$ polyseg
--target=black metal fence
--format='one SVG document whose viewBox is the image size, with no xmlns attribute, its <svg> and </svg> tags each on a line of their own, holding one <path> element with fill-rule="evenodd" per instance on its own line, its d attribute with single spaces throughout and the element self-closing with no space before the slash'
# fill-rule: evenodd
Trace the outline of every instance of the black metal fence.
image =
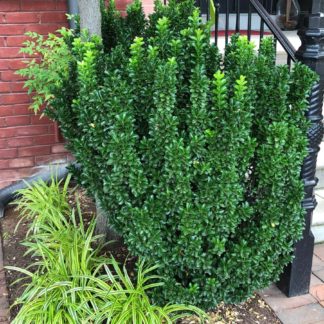
<svg viewBox="0 0 324 324">
<path fill-rule="evenodd" d="M 275 13 L 275 1 L 271 0 L 251 0 L 243 2 L 239 0 L 232 1 L 228 0 L 197 0 L 197 4 L 200 8 L 202 15 L 208 20 L 212 20 L 215 30 L 214 35 L 216 46 L 218 43 L 219 36 L 221 31 L 225 38 L 225 45 L 228 44 L 231 34 L 243 31 L 247 34 L 248 39 L 251 40 L 252 32 L 258 32 L 260 40 L 265 36 L 265 30 L 267 30 L 267 34 L 271 33 L 273 36 L 276 42 L 280 43 L 287 55 L 287 63 L 290 67 L 292 61 L 296 61 L 295 54 L 295 49 L 273 19 L 271 15 Z M 259 24 L 258 28 L 252 28 L 252 21 L 256 15 L 258 18 Z M 242 23 L 241 18 L 242 14 L 247 15 L 246 26 Z M 220 16 L 221 14 L 224 21 L 223 29 L 220 25 Z M 215 9 L 215 15 L 211 15 L 211 4 Z M 230 29 L 230 23 L 233 24 L 233 20 L 235 20 L 235 27 Z"/>
</svg>

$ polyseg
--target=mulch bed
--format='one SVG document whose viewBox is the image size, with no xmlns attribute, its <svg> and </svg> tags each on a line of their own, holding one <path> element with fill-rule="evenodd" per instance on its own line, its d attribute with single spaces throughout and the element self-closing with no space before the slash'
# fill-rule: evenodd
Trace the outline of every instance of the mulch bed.
<svg viewBox="0 0 324 324">
<path fill-rule="evenodd" d="M 227 305 L 221 304 L 216 309 L 209 312 L 211 318 L 208 323 L 227 324 L 243 323 L 244 324 L 277 324 L 281 323 L 275 314 L 263 300 L 259 295 L 255 294 L 254 296 L 244 303 L 236 305 Z M 4 266 L 8 265 L 23 268 L 27 268 L 33 261 L 29 255 L 25 257 L 26 248 L 19 243 L 25 238 L 28 227 L 28 222 L 22 222 L 15 232 L 16 225 L 19 220 L 19 215 L 13 206 L 9 206 L 5 212 L 5 216 L 1 221 L 1 233 L 3 244 Z M 13 283 L 24 276 L 18 272 L 6 270 L 6 278 L 8 289 L 10 306 L 14 303 L 15 299 L 20 296 L 24 288 L 23 281 L 13 285 Z M 77 190 L 75 193 L 70 195 L 70 204 L 75 205 L 75 195 L 77 195 L 80 201 L 85 221 L 95 214 L 95 204 L 85 194 L 83 190 Z M 113 245 L 113 250 L 109 250 L 109 245 L 105 253 L 111 253 L 119 262 L 124 263 L 127 258 L 129 264 L 129 268 L 132 268 L 135 258 L 130 257 L 126 247 L 121 243 Z M 183 324 L 194 324 L 199 322 L 194 318 L 186 318 L 179 322 Z M 16 306 L 11 309 L 11 318 L 14 318 L 19 310 Z"/>
</svg>

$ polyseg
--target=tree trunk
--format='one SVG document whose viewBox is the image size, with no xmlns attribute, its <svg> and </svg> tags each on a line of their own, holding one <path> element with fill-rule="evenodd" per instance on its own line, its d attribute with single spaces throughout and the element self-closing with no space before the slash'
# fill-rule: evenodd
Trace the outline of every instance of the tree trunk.
<svg viewBox="0 0 324 324">
<path fill-rule="evenodd" d="M 88 29 L 90 35 L 97 35 L 101 36 L 101 19 L 100 0 L 78 0 L 80 16 L 80 25 L 81 29 Z"/>
<path fill-rule="evenodd" d="M 80 25 L 81 29 L 87 29 L 90 35 L 97 35 L 101 36 L 101 15 L 100 0 L 78 0 L 79 11 L 80 17 Z M 108 217 L 100 207 L 100 204 L 98 200 L 96 200 L 97 209 L 96 222 L 96 227 L 95 231 L 97 235 L 98 234 L 104 235 L 105 240 L 109 235 Z"/>
<path fill-rule="evenodd" d="M 111 242 L 110 247 L 114 246 L 118 246 L 118 245 L 121 240 L 121 238 L 111 226 L 109 223 L 109 216 L 101 207 L 101 205 L 99 199 L 96 199 L 96 225 L 95 234 L 98 235 L 102 235 L 101 242 L 103 243 L 108 242 L 106 241 Z"/>
</svg>

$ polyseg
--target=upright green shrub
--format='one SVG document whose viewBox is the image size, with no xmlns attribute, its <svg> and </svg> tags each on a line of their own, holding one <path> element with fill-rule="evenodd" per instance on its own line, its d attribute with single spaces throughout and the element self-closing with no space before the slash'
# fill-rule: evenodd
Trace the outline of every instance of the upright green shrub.
<svg viewBox="0 0 324 324">
<path fill-rule="evenodd" d="M 60 96 L 49 102 L 51 109 L 60 123 L 70 149 L 81 166 L 80 181 L 101 203 L 116 230 L 122 235 L 131 253 L 162 265 L 156 272 L 165 278 L 165 285 L 153 293 L 154 300 L 187 303 L 209 308 L 221 301 L 238 302 L 277 279 L 283 268 L 291 259 L 293 243 L 301 237 L 304 213 L 301 205 L 303 186 L 299 176 L 307 145 L 306 132 L 308 124 L 304 115 L 307 108 L 307 97 L 316 78 L 310 70 L 301 64 L 295 64 L 291 72 L 286 66 L 275 66 L 273 39 L 264 38 L 258 54 L 246 37 L 233 36 L 222 60 L 215 46 L 210 44 L 210 26 L 202 23 L 190 0 L 178 3 L 172 1 L 168 8 L 156 2 L 156 11 L 145 24 L 146 28 L 130 45 L 129 52 L 121 56 L 122 42 L 106 53 L 97 39 L 74 40 L 70 51 L 71 71 L 66 83 L 74 82 L 75 96 L 70 104 L 58 105 Z"/>
</svg>

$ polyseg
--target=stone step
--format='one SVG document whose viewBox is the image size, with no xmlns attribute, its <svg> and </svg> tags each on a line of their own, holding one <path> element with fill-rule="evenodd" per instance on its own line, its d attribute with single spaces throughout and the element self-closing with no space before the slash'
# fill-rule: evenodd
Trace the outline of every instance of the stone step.
<svg viewBox="0 0 324 324">
<path fill-rule="evenodd" d="M 320 146 L 320 150 L 318 154 L 317 161 L 316 177 L 320 180 L 319 181 L 317 187 L 317 189 L 321 189 L 324 188 L 324 142 L 322 142 Z"/>
<path fill-rule="evenodd" d="M 324 242 L 324 189 L 320 189 L 318 187 L 315 191 L 315 196 L 317 201 L 317 205 L 313 213 L 312 226 L 312 231 L 314 235 L 316 244 L 317 243 Z"/>
</svg>

